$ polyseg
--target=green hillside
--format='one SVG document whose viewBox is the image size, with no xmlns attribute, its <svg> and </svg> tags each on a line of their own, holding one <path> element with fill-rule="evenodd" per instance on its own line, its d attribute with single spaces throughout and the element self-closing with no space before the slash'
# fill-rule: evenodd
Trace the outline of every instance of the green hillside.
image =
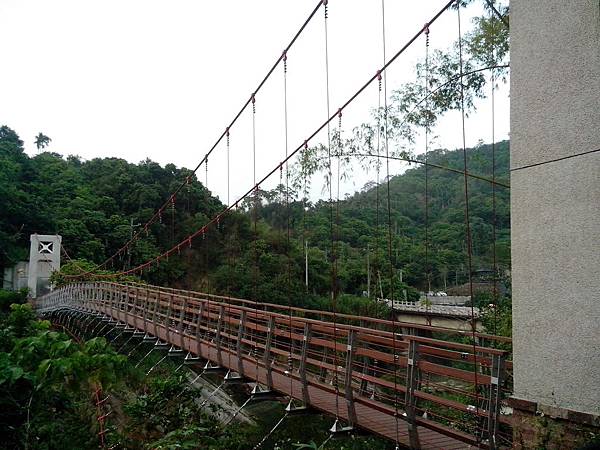
<svg viewBox="0 0 600 450">
<path fill-rule="evenodd" d="M 388 265 L 387 185 L 370 183 L 361 191 L 334 205 L 322 201 L 313 205 L 296 197 L 287 208 L 281 187 L 272 191 L 261 191 L 256 208 L 257 232 L 253 225 L 254 209 L 251 201 L 225 219 L 178 258 L 171 258 L 143 275 L 149 282 L 220 292 L 268 301 L 328 308 L 328 297 L 332 284 L 331 272 L 335 253 L 339 293 L 347 294 L 347 308 L 356 309 L 351 296 L 362 296 L 365 291 L 391 296 Z M 0 266 L 6 267 L 21 259 L 27 259 L 30 233 L 61 233 L 64 246 L 72 258 L 98 264 L 116 251 L 127 240 L 138 224 L 146 222 L 191 171 L 170 164 L 164 167 L 148 160 L 133 164 L 117 158 L 96 158 L 88 161 L 46 152 L 33 157 L 25 155 L 19 136 L 6 126 L 0 132 Z M 406 289 L 409 295 L 428 287 L 428 275 L 432 290 L 463 283 L 467 278 L 465 244 L 464 181 L 461 174 L 433 167 L 428 168 L 428 219 L 425 227 L 425 167 L 418 164 L 389 180 L 392 250 L 396 295 Z M 168 208 L 133 247 L 131 253 L 118 258 L 107 269 L 120 269 L 137 265 L 169 248 L 197 229 L 224 207 L 193 175 L 190 184 L 177 195 L 174 209 Z M 469 179 L 470 221 L 473 239 L 474 269 L 491 269 L 493 260 L 493 227 L 492 184 L 478 179 Z M 509 268 L 509 189 L 496 186 L 497 256 L 500 268 Z M 467 150 L 469 171 L 482 177 L 491 177 L 492 150 L 490 144 Z M 429 163 L 462 170 L 462 151 L 435 150 L 429 153 Z M 508 178 L 509 142 L 496 143 L 496 176 L 505 184 Z M 309 288 L 304 287 L 304 242 L 308 242 Z M 334 242 L 332 247 L 330 215 L 333 211 Z M 371 287 L 367 286 L 367 265 L 371 270 Z M 287 239 L 288 218 L 290 225 L 290 243 Z M 426 230 L 429 243 L 426 256 Z"/>
</svg>

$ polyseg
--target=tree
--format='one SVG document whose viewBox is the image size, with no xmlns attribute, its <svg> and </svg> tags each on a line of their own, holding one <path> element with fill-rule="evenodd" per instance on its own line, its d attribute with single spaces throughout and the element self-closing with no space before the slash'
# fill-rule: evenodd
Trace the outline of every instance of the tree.
<svg viewBox="0 0 600 450">
<path fill-rule="evenodd" d="M 36 137 L 35 140 L 35 144 L 38 150 L 39 151 L 44 148 L 48 146 L 52 139 L 40 132 Z"/>
</svg>

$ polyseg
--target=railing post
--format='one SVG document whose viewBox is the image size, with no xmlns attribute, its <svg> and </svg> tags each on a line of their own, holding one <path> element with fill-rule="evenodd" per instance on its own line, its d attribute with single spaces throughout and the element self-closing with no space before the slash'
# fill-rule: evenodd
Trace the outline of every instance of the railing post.
<svg viewBox="0 0 600 450">
<path fill-rule="evenodd" d="M 224 312 L 224 306 L 220 304 L 219 311 L 217 325 L 215 340 L 216 349 L 217 353 L 217 359 L 218 365 L 222 367 L 223 365 L 221 350 L 221 332 L 223 324 Z"/>
<path fill-rule="evenodd" d="M 146 288 L 145 293 L 145 297 L 144 299 L 142 308 L 143 308 L 142 312 L 143 324 L 145 335 L 147 335 L 147 315 L 149 308 L 149 290 L 150 289 Z"/>
<path fill-rule="evenodd" d="M 492 358 L 491 379 L 489 395 L 488 422 L 488 431 L 489 449 L 492 450 L 496 450 L 498 446 L 496 438 L 499 426 L 501 395 L 501 389 L 505 376 L 505 355 L 493 355 Z"/>
<path fill-rule="evenodd" d="M 166 341 L 172 344 L 171 339 L 171 331 L 170 333 L 171 323 L 172 305 L 174 297 L 172 293 L 169 295 L 169 299 L 166 318 Z"/>
<path fill-rule="evenodd" d="M 196 320 L 196 328 L 195 332 L 196 346 L 196 353 L 200 358 L 201 356 L 201 343 L 202 339 L 201 334 L 201 324 L 204 308 L 204 302 L 200 302 L 200 304 L 198 314 Z"/>
<path fill-rule="evenodd" d="M 129 326 L 129 322 L 128 320 L 130 316 L 131 307 L 130 306 L 130 296 L 129 285 L 125 285 L 125 299 L 124 303 L 125 311 L 125 320 L 126 326 Z"/>
<path fill-rule="evenodd" d="M 242 341 L 245 335 L 245 330 L 246 320 L 247 316 L 246 311 L 241 311 L 239 327 L 238 328 L 238 334 L 236 348 L 238 363 L 238 374 L 243 377 L 244 371 L 243 362 Z"/>
<path fill-rule="evenodd" d="M 348 419 L 350 426 L 354 426 L 357 422 L 356 413 L 353 396 L 352 379 L 353 363 L 357 338 L 355 330 L 349 330 L 348 336 L 346 358 L 345 385 L 345 395 L 348 411 Z"/>
<path fill-rule="evenodd" d="M 418 378 L 419 346 L 418 342 L 410 339 L 407 363 L 406 393 L 405 398 L 405 410 L 407 418 L 409 435 L 410 449 L 421 449 L 416 422 L 416 401 L 417 399 L 415 394 L 418 387 Z M 397 364 L 396 357 L 396 349 L 394 349 L 394 364 Z"/>
<path fill-rule="evenodd" d="M 309 323 L 305 323 L 303 339 L 302 347 L 301 358 L 299 366 L 299 373 L 302 384 L 302 391 L 303 401 L 305 405 L 309 405 L 310 399 L 308 388 L 307 372 L 306 367 L 307 355 L 311 337 L 311 327 Z"/>
<path fill-rule="evenodd" d="M 264 364 L 267 372 L 266 376 L 267 386 L 269 390 L 273 389 L 272 367 L 271 354 L 271 349 L 274 331 L 275 325 L 275 318 L 271 315 L 268 322 L 267 327 L 267 334 L 265 346 L 265 351 L 263 357 Z"/>
<path fill-rule="evenodd" d="M 155 301 L 153 311 L 152 321 L 154 330 L 154 336 L 158 339 L 160 339 L 158 332 L 157 316 L 159 307 L 160 305 L 160 289 L 158 289 L 155 294 Z"/>
<path fill-rule="evenodd" d="M 178 331 L 180 338 L 180 348 L 183 349 L 184 347 L 183 330 L 184 332 L 184 322 L 187 305 L 187 297 L 183 297 L 182 296 L 183 300 L 181 304 L 181 309 L 179 318 Z"/>
<path fill-rule="evenodd" d="M 100 296 L 100 302 L 102 310 L 102 313 L 106 314 L 106 302 L 104 288 L 103 283 L 98 283 L 98 288 Z"/>
</svg>

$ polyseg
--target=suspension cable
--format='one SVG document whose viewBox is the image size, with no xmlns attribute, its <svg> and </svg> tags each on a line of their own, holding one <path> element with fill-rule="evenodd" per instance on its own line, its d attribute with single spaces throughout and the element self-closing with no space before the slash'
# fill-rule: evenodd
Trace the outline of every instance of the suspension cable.
<svg viewBox="0 0 600 450">
<path fill-rule="evenodd" d="M 394 271 L 392 244 L 391 208 L 390 187 L 390 171 L 388 123 L 387 86 L 387 75 L 385 67 L 382 73 L 383 77 L 384 120 L 384 145 L 386 157 L 386 180 L 387 202 L 388 240 L 389 275 L 392 316 L 392 332 L 394 383 L 394 407 L 395 429 L 395 436 L 396 448 L 399 448 L 399 420 L 398 397 L 398 380 L 397 369 L 399 358 L 397 354 L 396 341 L 396 318 L 394 310 L 394 301 L 395 297 L 394 282 Z M 385 0 L 381 0 L 382 18 L 382 42 L 383 58 L 384 66 L 386 63 L 386 33 Z"/>
<path fill-rule="evenodd" d="M 495 133 L 495 72 L 492 67 L 490 76 L 491 78 L 491 114 L 492 128 L 491 132 L 492 136 L 492 208 L 492 231 L 493 253 L 493 294 L 494 316 L 494 335 L 497 335 L 498 309 L 498 274 L 497 251 L 497 220 L 496 197 L 496 156 Z M 493 43 L 490 45 L 491 53 L 491 65 L 495 64 L 495 55 Z M 493 11 L 489 14 L 493 19 Z"/>
<path fill-rule="evenodd" d="M 380 217 L 380 174 L 381 164 L 378 158 L 376 161 L 376 230 L 375 253 L 377 264 L 377 279 L 374 286 L 377 286 L 377 280 L 379 280 L 380 294 L 383 301 L 383 296 L 381 286 L 381 277 L 379 263 L 379 247 L 381 230 Z M 380 155 L 381 135 L 382 128 L 381 123 L 381 106 L 382 84 L 382 76 L 380 71 L 377 75 L 378 85 L 378 96 L 377 119 L 377 159 Z M 375 287 L 375 295 L 377 291 Z"/>
<path fill-rule="evenodd" d="M 330 270 L 331 274 L 331 300 L 333 312 L 334 352 L 334 377 L 333 382 L 335 390 L 335 415 L 336 421 L 339 420 L 339 397 L 338 374 L 337 339 L 337 287 L 336 256 L 334 222 L 333 193 L 332 163 L 331 146 L 331 127 L 329 119 L 327 122 L 327 137 L 328 143 L 327 147 L 328 161 L 329 206 L 330 218 L 331 266 Z M 330 118 L 330 97 L 329 74 L 328 30 L 328 0 L 323 0 L 324 12 L 324 35 L 326 98 L 326 106 L 327 118 Z"/>
<path fill-rule="evenodd" d="M 251 98 L 252 104 L 252 144 L 253 166 L 253 183 L 255 187 L 254 196 L 253 209 L 252 213 L 253 217 L 253 249 L 254 253 L 253 278 L 253 295 L 255 314 L 255 327 L 253 331 L 253 355 L 255 359 L 256 377 L 257 387 L 259 384 L 258 375 L 259 369 L 258 346 L 258 275 L 259 266 L 258 245 L 257 214 L 257 210 L 259 198 L 259 188 L 256 182 L 256 103 L 255 96 L 253 93 Z"/>
<path fill-rule="evenodd" d="M 231 361 L 232 355 L 231 322 L 231 285 L 230 281 L 231 277 L 228 276 L 226 285 L 227 295 L 226 301 L 227 303 L 227 316 L 228 314 L 227 327 L 228 343 L 227 347 L 228 351 L 228 369 L 231 370 L 232 365 Z M 230 204 L 230 131 L 227 127 L 226 134 L 226 154 L 227 176 L 227 204 Z M 234 240 L 232 238 L 227 244 L 227 249 L 229 270 L 231 271 L 234 266 L 233 262 L 234 258 L 233 251 Z"/>
<path fill-rule="evenodd" d="M 429 167 L 427 164 L 428 160 L 429 140 L 429 101 L 427 100 L 425 106 L 425 168 L 425 197 L 424 201 L 425 227 L 425 266 L 427 286 L 427 292 L 431 291 L 431 270 L 429 262 Z M 425 26 L 425 94 L 426 98 L 429 99 L 428 92 L 429 88 L 429 38 L 430 30 L 427 23 Z"/>
<path fill-rule="evenodd" d="M 479 389 L 477 363 L 476 338 L 476 324 L 474 315 L 473 281 L 472 276 L 472 240 L 470 222 L 468 177 L 464 176 L 465 221 L 466 242 L 468 261 L 468 272 L 469 292 L 471 300 L 471 325 L 474 365 L 473 369 L 475 385 L 476 405 L 475 417 L 479 417 Z M 464 95 L 463 62 L 463 47 L 460 10 L 461 6 L 460 0 L 456 0 L 457 10 L 458 32 L 459 68 L 460 78 L 460 92 L 461 114 L 462 141 L 463 147 L 463 160 L 464 172 L 468 173 L 468 167 L 466 145 L 465 116 Z M 477 433 L 476 438 L 479 444 L 480 437 Z"/>
<path fill-rule="evenodd" d="M 178 194 L 187 184 L 185 179 L 169 196 L 168 198 L 151 217 L 139 231 L 135 233 L 127 242 L 112 255 L 99 265 L 85 273 L 68 277 L 78 277 L 92 273 L 110 263 L 112 264 L 112 260 L 124 252 L 135 241 L 141 236 L 143 230 L 147 230 L 149 226 L 158 220 L 163 211 L 168 205 L 171 197 Z M 314 17 L 318 11 L 321 5 L 324 0 L 319 0 L 316 5 L 289 42 L 285 48 L 285 52 L 289 51 Z M 223 132 L 209 150 L 206 154 L 192 171 L 191 175 L 195 174 L 204 163 L 207 163 L 209 157 L 219 144 L 226 136 L 226 132 Z M 282 61 L 282 55 L 279 56 L 255 89 L 253 94 L 257 94 L 265 84 L 277 67 Z M 240 109 L 226 128 L 228 130 L 236 123 L 246 109 L 250 104 L 250 100 L 247 100 Z"/>
<path fill-rule="evenodd" d="M 293 400 L 293 379 L 292 375 L 293 371 L 292 332 L 293 325 L 292 320 L 291 278 L 291 262 L 290 247 L 291 243 L 290 226 L 290 217 L 289 180 L 289 164 L 287 160 L 289 151 L 288 144 L 288 107 L 287 84 L 287 72 L 288 68 L 287 61 L 287 55 L 284 51 L 283 62 L 284 62 L 283 69 L 284 118 L 285 152 L 285 195 L 286 217 L 286 232 L 287 280 L 288 320 L 289 318 L 288 329 L 289 348 L 288 361 L 288 369 L 290 381 L 290 400 Z M 258 447 L 262 446 L 262 440 Z"/>
<path fill-rule="evenodd" d="M 185 238 L 174 247 L 166 251 L 154 258 L 127 271 L 108 275 L 111 277 L 136 273 L 145 269 L 167 255 L 177 251 L 177 248 L 186 245 L 191 246 L 192 240 L 199 236 L 204 230 L 213 225 L 226 214 L 236 208 L 239 203 L 253 194 L 256 188 L 275 173 L 279 168 L 279 164 L 277 166 L 264 175 L 257 183 L 242 195 L 233 203 L 226 207 L 218 213 L 204 225 Z M 396 61 L 423 33 L 423 29 L 421 28 L 372 76 L 349 97 L 338 110 L 343 110 L 347 107 L 363 93 L 371 83 L 377 79 L 377 74 L 383 71 Z M 307 151 L 307 142 L 316 137 L 320 132 L 326 128 L 329 123 L 337 117 L 338 113 L 336 112 L 315 129 L 303 142 L 303 143 L 290 152 L 285 162 L 288 161 L 301 151 Z M 449 0 L 432 18 L 429 22 L 430 26 L 457 0 Z M 96 278 L 105 278 L 108 276 L 102 275 L 97 275 Z"/>
</svg>

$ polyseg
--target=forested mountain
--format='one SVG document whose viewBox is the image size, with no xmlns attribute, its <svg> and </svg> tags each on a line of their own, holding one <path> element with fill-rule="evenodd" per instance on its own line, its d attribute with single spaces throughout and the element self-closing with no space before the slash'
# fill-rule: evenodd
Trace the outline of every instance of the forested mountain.
<svg viewBox="0 0 600 450">
<path fill-rule="evenodd" d="M 188 249 L 144 274 L 147 281 L 224 293 L 275 302 L 325 307 L 332 284 L 331 267 L 336 259 L 338 287 L 351 305 L 351 296 L 360 296 L 368 290 L 374 295 L 392 296 L 389 282 L 387 185 L 384 181 L 378 186 L 370 182 L 359 192 L 333 205 L 323 201 L 313 204 L 291 192 L 288 208 L 283 187 L 270 191 L 260 191 L 257 202 L 248 201 Z M 17 134 L 6 126 L 0 128 L 0 266 L 8 266 L 27 256 L 30 233 L 62 234 L 64 246 L 72 258 L 99 264 L 126 242 L 139 224 L 144 224 L 191 172 L 170 164 L 164 167 L 147 160 L 134 165 L 118 158 L 98 158 L 88 161 L 47 152 L 28 158 Z M 436 166 L 462 170 L 463 160 L 462 151 L 433 150 L 428 154 L 428 217 L 425 221 L 425 166 L 418 164 L 389 180 L 392 247 L 396 297 L 406 290 L 408 295 L 415 295 L 415 289 L 439 288 L 466 281 L 465 213 L 464 180 L 462 174 Z M 192 175 L 191 182 L 176 197 L 174 208 L 168 208 L 159 221 L 151 226 L 134 245 L 132 251 L 114 262 L 113 269 L 139 264 L 167 249 L 201 226 L 225 206 Z M 491 182 L 470 178 L 469 183 L 470 222 L 473 239 L 474 269 L 491 269 L 493 256 L 493 211 Z M 509 266 L 509 189 L 496 186 L 497 257 L 500 268 Z M 490 145 L 481 145 L 467 151 L 469 172 L 484 177 L 491 177 L 492 150 Z M 508 182 L 509 147 L 507 141 L 496 144 L 496 178 L 504 183 Z M 308 243 L 309 287 L 307 293 L 304 286 L 304 243 Z M 367 289 L 367 266 L 371 269 L 371 287 Z M 290 229 L 289 246 L 287 239 L 288 217 Z M 425 234 L 429 242 L 426 256 Z"/>
</svg>

